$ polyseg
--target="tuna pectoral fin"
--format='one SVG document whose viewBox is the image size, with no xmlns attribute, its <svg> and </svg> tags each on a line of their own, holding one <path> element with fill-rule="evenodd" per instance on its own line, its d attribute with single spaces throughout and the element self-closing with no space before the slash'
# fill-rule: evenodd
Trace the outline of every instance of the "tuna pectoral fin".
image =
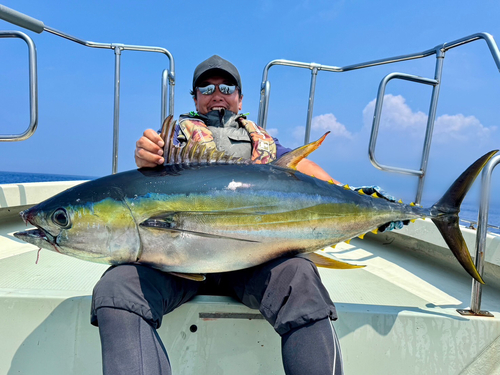
<svg viewBox="0 0 500 375">
<path fill-rule="evenodd" d="M 297 165 L 301 160 L 305 158 L 319 147 L 323 141 L 330 132 L 326 132 L 320 139 L 316 141 L 300 147 L 295 149 L 292 151 L 287 153 L 280 158 L 272 162 L 271 164 L 278 166 L 287 168 L 296 169 Z"/>
<path fill-rule="evenodd" d="M 201 274 L 184 273 L 172 272 L 167 272 L 170 273 L 172 275 L 182 278 L 194 281 L 202 282 L 203 281 L 206 279 L 205 275 Z"/>
<path fill-rule="evenodd" d="M 362 268 L 366 265 L 354 265 L 333 259 L 318 253 L 308 253 L 306 254 L 301 254 L 297 256 L 302 257 L 308 259 L 313 262 L 316 266 L 325 268 L 336 269 L 349 269 Z"/>
<path fill-rule="evenodd" d="M 444 195 L 430 210 L 432 220 L 438 228 L 448 246 L 462 266 L 471 276 L 479 282 L 485 284 L 478 272 L 471 258 L 464 239 L 459 228 L 459 220 L 458 215 L 462 201 L 482 169 L 490 159 L 497 151 L 497 150 L 488 153 L 477 160 L 459 176 Z"/>
<path fill-rule="evenodd" d="M 152 218 L 146 220 L 140 224 L 140 226 L 153 229 L 175 233 L 186 233 L 197 236 L 209 238 L 220 239 L 225 239 L 238 241 L 245 242 L 260 242 L 257 241 L 228 236 L 221 235 L 195 231 L 180 228 L 176 228 L 171 226 L 171 222 L 156 218 Z"/>
</svg>

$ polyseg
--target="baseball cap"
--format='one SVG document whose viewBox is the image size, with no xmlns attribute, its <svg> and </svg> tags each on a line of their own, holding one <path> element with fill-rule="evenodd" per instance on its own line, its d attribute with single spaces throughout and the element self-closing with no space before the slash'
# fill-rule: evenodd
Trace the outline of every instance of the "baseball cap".
<svg viewBox="0 0 500 375">
<path fill-rule="evenodd" d="M 239 88 L 241 94 L 242 90 L 241 81 L 239 73 L 237 69 L 233 64 L 217 55 L 213 55 L 213 56 L 202 62 L 197 66 L 194 72 L 193 77 L 193 91 L 195 91 L 198 81 L 203 78 L 207 76 L 208 72 L 216 74 L 218 70 L 224 75 L 228 75 L 232 77 Z"/>
</svg>

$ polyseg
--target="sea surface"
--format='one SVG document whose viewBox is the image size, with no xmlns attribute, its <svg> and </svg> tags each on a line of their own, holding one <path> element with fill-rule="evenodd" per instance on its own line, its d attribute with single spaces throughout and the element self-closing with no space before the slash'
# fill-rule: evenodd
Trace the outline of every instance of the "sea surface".
<svg viewBox="0 0 500 375">
<path fill-rule="evenodd" d="M 62 181 L 81 180 L 91 180 L 97 178 L 90 176 L 61 175 L 55 174 L 27 173 L 7 172 L 0 171 L 0 184 L 32 182 Z M 460 214 L 461 224 L 468 226 L 470 223 L 463 221 L 477 222 L 478 216 L 478 204 L 472 204 L 465 201 L 462 205 Z M 500 209 L 500 205 L 496 204 L 491 204 L 489 209 L 488 222 L 492 227 L 487 230 L 493 233 L 500 234 Z M 423 202 L 424 206 L 430 202 Z M 473 226 L 477 228 L 477 224 Z"/>
<path fill-rule="evenodd" d="M 91 180 L 97 177 L 82 176 L 72 175 L 48 174 L 36 173 L 28 173 L 8 172 L 0 171 L 0 184 L 20 183 L 31 182 L 38 182 L 61 181 L 86 180 Z"/>
</svg>

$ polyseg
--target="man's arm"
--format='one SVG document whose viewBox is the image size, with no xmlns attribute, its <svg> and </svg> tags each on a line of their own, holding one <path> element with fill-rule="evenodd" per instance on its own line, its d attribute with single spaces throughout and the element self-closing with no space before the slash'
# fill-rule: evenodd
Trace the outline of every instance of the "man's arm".
<svg viewBox="0 0 500 375">
<path fill-rule="evenodd" d="M 340 185 L 340 182 L 335 180 L 325 171 L 318 165 L 312 161 L 308 159 L 302 159 L 297 165 L 297 170 L 302 173 L 308 175 L 313 176 L 319 179 L 326 181 L 333 181 L 333 183 Z"/>
<path fill-rule="evenodd" d="M 340 183 L 332 178 L 332 177 L 318 165 L 310 160 L 306 159 L 302 159 L 297 166 L 298 171 L 307 175 L 312 176 L 325 181 L 334 181 L 332 182 L 340 186 Z M 273 139 L 276 145 L 276 155 L 277 159 L 281 158 L 285 154 L 292 151 L 292 149 L 282 146 L 277 138 L 273 137 Z"/>
</svg>

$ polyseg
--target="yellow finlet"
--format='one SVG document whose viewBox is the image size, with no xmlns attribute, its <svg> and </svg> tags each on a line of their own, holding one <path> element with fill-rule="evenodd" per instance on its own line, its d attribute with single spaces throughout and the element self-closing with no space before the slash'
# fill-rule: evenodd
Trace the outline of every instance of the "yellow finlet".
<svg viewBox="0 0 500 375">
<path fill-rule="evenodd" d="M 400 203 L 402 204 L 403 202 L 401 199 L 397 202 Z"/>
<path fill-rule="evenodd" d="M 376 198 L 380 198 L 380 197 L 375 191 L 371 196 L 371 197 Z"/>
<path fill-rule="evenodd" d="M 346 190 L 350 190 L 350 189 L 349 185 L 346 184 L 342 187 Z"/>
<path fill-rule="evenodd" d="M 313 176 L 312 174 L 311 177 L 315 178 L 314 174 Z"/>
<path fill-rule="evenodd" d="M 170 273 L 172 275 L 182 278 L 195 281 L 201 282 L 205 280 L 206 279 L 205 275 L 201 274 L 188 273 L 172 272 L 167 272 Z"/>
<path fill-rule="evenodd" d="M 371 233 L 377 234 L 378 233 L 378 229 L 376 228 L 370 232 L 373 232 Z"/>
<path fill-rule="evenodd" d="M 409 220 L 413 223 L 417 222 L 416 221 L 416 219 Z"/>
<path fill-rule="evenodd" d="M 360 195 L 366 195 L 364 191 L 361 189 L 359 189 L 358 192 Z"/>
<path fill-rule="evenodd" d="M 362 268 L 366 265 L 354 265 L 328 257 L 324 255 L 317 253 L 309 253 L 305 254 L 302 254 L 298 256 L 309 259 L 319 267 L 334 269 L 349 269 Z"/>
<path fill-rule="evenodd" d="M 358 236 L 360 239 L 363 239 L 366 233 L 364 234 L 362 234 Z"/>
<path fill-rule="evenodd" d="M 351 240 L 352 239 L 349 239 L 344 242 L 347 244 L 349 244 Z"/>
<path fill-rule="evenodd" d="M 416 203 L 412 202 L 411 201 L 410 206 L 415 206 L 415 204 Z"/>
<path fill-rule="evenodd" d="M 335 184 L 333 180 L 334 179 L 331 179 L 327 181 L 329 184 Z"/>
</svg>

